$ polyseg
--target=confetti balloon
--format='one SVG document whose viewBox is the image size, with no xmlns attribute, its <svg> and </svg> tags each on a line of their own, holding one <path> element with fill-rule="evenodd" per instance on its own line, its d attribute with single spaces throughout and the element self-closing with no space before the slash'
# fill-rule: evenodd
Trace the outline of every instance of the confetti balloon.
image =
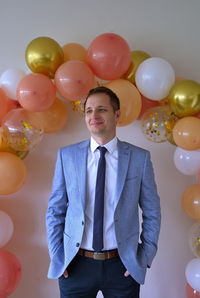
<svg viewBox="0 0 200 298">
<path fill-rule="evenodd" d="M 141 125 L 142 131 L 147 138 L 151 141 L 158 143 L 164 142 L 167 141 L 168 133 L 171 131 L 174 124 L 177 119 L 177 118 L 167 106 L 159 106 L 150 109 L 146 111 L 143 115 L 141 119 Z"/>
<path fill-rule="evenodd" d="M 189 243 L 191 250 L 196 257 L 200 257 L 200 223 L 198 222 L 196 223 L 194 223 L 191 228 L 189 232 Z"/>
<path fill-rule="evenodd" d="M 2 122 L 3 138 L 8 145 L 15 150 L 24 151 L 30 150 L 35 146 L 42 140 L 43 134 L 43 128 L 36 113 L 33 113 L 21 108 L 19 109 L 15 109 L 10 111 L 4 118 Z"/>
</svg>

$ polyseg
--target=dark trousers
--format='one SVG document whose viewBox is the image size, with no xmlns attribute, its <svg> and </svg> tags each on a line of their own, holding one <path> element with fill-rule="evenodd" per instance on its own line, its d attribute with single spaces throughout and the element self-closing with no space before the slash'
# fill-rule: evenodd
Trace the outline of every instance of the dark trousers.
<svg viewBox="0 0 200 298">
<path fill-rule="evenodd" d="M 125 277 L 124 274 L 126 270 L 119 257 L 114 258 L 106 260 L 96 260 L 82 256 L 77 255 L 67 268 L 69 276 L 66 279 L 63 275 L 59 278 L 60 298 L 95 298 L 99 290 L 101 290 L 105 298 L 139 298 L 140 284 L 137 283 L 131 276 Z"/>
</svg>

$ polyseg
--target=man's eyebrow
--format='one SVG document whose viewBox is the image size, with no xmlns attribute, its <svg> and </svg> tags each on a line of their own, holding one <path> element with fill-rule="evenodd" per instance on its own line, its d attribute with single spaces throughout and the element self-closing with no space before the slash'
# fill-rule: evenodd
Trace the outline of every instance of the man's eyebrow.
<svg viewBox="0 0 200 298">
<path fill-rule="evenodd" d="M 101 105 L 96 107 L 94 108 L 105 108 L 109 107 L 105 105 Z M 93 107 L 90 106 L 85 109 L 87 110 L 93 108 Z"/>
</svg>

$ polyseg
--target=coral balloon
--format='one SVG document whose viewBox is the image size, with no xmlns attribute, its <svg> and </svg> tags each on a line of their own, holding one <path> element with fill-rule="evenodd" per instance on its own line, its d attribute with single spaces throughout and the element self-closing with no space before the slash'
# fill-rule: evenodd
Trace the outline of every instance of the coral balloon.
<svg viewBox="0 0 200 298">
<path fill-rule="evenodd" d="M 175 125 L 173 129 L 173 136 L 174 140 L 178 147 L 179 147 L 186 150 L 196 150 L 200 149 L 200 119 L 191 116 L 189 117 L 185 117 L 178 120 Z"/>
<path fill-rule="evenodd" d="M 142 51 L 136 50 L 138 51 L 132 51 L 131 54 L 131 64 L 128 70 L 123 77 L 133 83 L 135 83 L 135 74 L 139 65 L 145 60 L 151 57 L 150 56 L 150 55 L 143 51 Z"/>
<path fill-rule="evenodd" d="M 36 112 L 37 111 L 43 111 L 49 108 L 53 103 L 55 99 L 56 95 L 56 89 L 50 78 L 42 74 L 29 74 L 24 77 L 20 82 L 17 89 L 17 98 L 22 107 L 27 110 L 30 111 Z"/>
<path fill-rule="evenodd" d="M 48 37 L 39 37 L 37 38 L 32 40 L 27 46 L 25 54 L 26 62 L 28 66 L 33 72 L 37 73 L 41 73 L 50 77 L 50 78 L 54 78 L 54 76 L 55 72 L 60 65 L 64 62 L 64 54 L 62 49 L 58 43 L 54 40 Z"/>
<path fill-rule="evenodd" d="M 0 78 L 0 85 L 3 89 L 8 97 L 12 99 L 16 99 L 16 93 L 17 87 L 22 78 L 25 76 L 25 72 L 24 71 L 19 69 L 11 68 L 12 69 L 7 69 L 7 70 L 3 72 Z"/>
<path fill-rule="evenodd" d="M 26 176 L 26 169 L 23 161 L 17 156 L 11 153 L 7 152 L 0 152 L 0 195 L 7 195 L 15 192 L 21 188 L 25 180 Z"/>
<path fill-rule="evenodd" d="M 174 83 L 175 79 L 175 73 L 171 65 L 165 60 L 161 58 L 156 57 L 152 57 L 147 59 L 140 64 L 136 72 L 135 77 L 136 85 L 140 92 L 146 97 L 153 100 L 160 100 L 166 97 Z"/>
<path fill-rule="evenodd" d="M 20 262 L 17 257 L 13 254 L 5 250 L 0 249 L 0 297 L 2 298 L 10 296 L 15 290 L 20 282 L 21 278 L 22 271 Z"/>
<path fill-rule="evenodd" d="M 197 258 L 190 260 L 186 267 L 185 271 L 186 279 L 188 283 L 194 290 L 199 291 L 200 291 L 200 258 Z"/>
<path fill-rule="evenodd" d="M 174 84 L 174 85 L 171 89 L 169 95 L 169 103 L 171 108 L 175 114 L 179 117 L 194 115 L 199 112 L 200 112 L 200 84 L 197 82 L 190 80 L 182 80 L 178 82 Z"/>
<path fill-rule="evenodd" d="M 198 222 L 196 223 L 194 223 L 191 228 L 189 232 L 189 243 L 191 250 L 196 257 L 200 257 L 200 223 Z"/>
<path fill-rule="evenodd" d="M 186 286 L 186 290 L 187 298 L 200 298 L 200 292 L 199 292 L 195 290 L 187 283 Z"/>
<path fill-rule="evenodd" d="M 181 148 L 177 147 L 174 153 L 174 162 L 177 169 L 182 173 L 186 175 L 196 175 L 200 170 L 200 150 L 185 150 Z"/>
<path fill-rule="evenodd" d="M 58 99 L 56 99 L 53 104 L 50 108 L 43 112 L 38 112 L 34 113 L 38 116 L 38 118 L 41 124 L 44 129 L 44 133 L 54 133 L 62 129 L 64 126 L 66 122 L 67 118 L 67 111 L 66 107 L 62 101 Z"/>
<path fill-rule="evenodd" d="M 131 52 L 128 43 L 120 36 L 116 34 L 110 33 L 106 33 L 96 37 L 92 42 L 89 47 L 87 53 L 87 60 L 89 65 L 93 71 L 96 76 L 102 79 L 107 80 L 112 80 L 120 78 L 128 69 L 130 65 L 131 61 Z"/>
<path fill-rule="evenodd" d="M 84 98 L 85 98 L 88 93 L 88 91 L 94 87 L 95 83 L 95 78 L 91 70 L 86 63 L 85 63 L 81 61 L 68 61 L 61 65 L 56 72 L 55 77 L 55 82 L 57 89 L 61 96 L 62 96 L 66 99 L 73 100 L 71 101 L 78 100 Z"/>
<path fill-rule="evenodd" d="M 8 214 L 0 210 L 0 247 L 2 247 L 8 243 L 12 237 L 13 233 L 14 227 L 12 220 Z"/>
<path fill-rule="evenodd" d="M 158 143 L 165 142 L 168 138 L 168 134 L 171 130 L 176 120 L 176 118 L 169 108 L 166 106 L 159 106 L 151 108 L 144 113 L 141 119 L 141 125 L 142 131 L 147 138 L 151 141 Z"/>
<path fill-rule="evenodd" d="M 141 111 L 138 117 L 138 119 L 141 119 L 144 113 L 151 108 L 155 107 L 159 105 L 159 102 L 151 100 L 147 98 L 142 95 L 141 94 L 142 106 Z"/>
<path fill-rule="evenodd" d="M 0 89 L 0 123 L 1 125 L 2 118 L 6 115 L 7 111 L 7 103 L 8 99 L 5 93 L 1 87 Z"/>
<path fill-rule="evenodd" d="M 2 122 L 2 129 L 3 139 L 6 144 L 13 149 L 19 151 L 26 151 L 31 149 L 35 146 L 42 140 L 43 134 L 43 128 L 38 117 L 36 113 L 33 113 L 21 108 L 22 109 L 16 109 L 9 112 L 4 118 Z"/>
<path fill-rule="evenodd" d="M 199 220 L 200 220 L 200 185 L 195 184 L 187 188 L 183 194 L 182 201 L 182 206 L 184 210 L 188 215 L 194 219 Z"/>
<path fill-rule="evenodd" d="M 117 125 L 119 126 L 123 126 L 127 125 L 131 123 L 137 119 L 140 113 L 142 104 L 141 101 L 141 96 L 139 92 L 135 86 L 128 81 L 123 79 L 119 79 L 111 82 L 105 85 L 105 86 L 109 88 L 114 92 L 116 93 L 120 100 L 120 109 L 121 113 L 120 118 Z"/>
<path fill-rule="evenodd" d="M 69 43 L 65 45 L 64 45 L 62 49 L 63 49 L 64 57 L 64 61 L 74 60 L 78 60 L 81 61 L 86 62 L 86 58 L 87 52 L 85 48 L 81 45 L 77 43 Z"/>
</svg>

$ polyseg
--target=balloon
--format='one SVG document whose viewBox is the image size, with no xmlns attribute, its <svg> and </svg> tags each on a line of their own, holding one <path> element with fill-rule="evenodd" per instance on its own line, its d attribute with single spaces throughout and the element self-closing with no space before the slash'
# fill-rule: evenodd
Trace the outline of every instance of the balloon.
<svg viewBox="0 0 200 298">
<path fill-rule="evenodd" d="M 26 151 L 31 149 L 35 146 L 42 140 L 43 134 L 43 128 L 38 117 L 36 113 L 32 113 L 28 111 L 21 108 L 22 109 L 16 109 L 9 112 L 4 118 L 2 122 L 3 137 L 5 141 L 12 149 L 20 151 Z"/>
<path fill-rule="evenodd" d="M 198 174 L 197 172 L 197 178 L 196 176 L 197 180 L 197 183 L 200 184 L 200 170 Z"/>
<path fill-rule="evenodd" d="M 151 100 L 147 98 L 142 95 L 141 94 L 142 106 L 141 111 L 138 117 L 138 119 L 141 119 L 144 113 L 151 108 L 158 106 L 159 103 L 156 101 Z"/>
<path fill-rule="evenodd" d="M 200 150 L 185 150 L 181 148 L 177 147 L 174 153 L 174 162 L 177 169 L 182 173 L 186 175 L 196 175 L 200 170 Z"/>
<path fill-rule="evenodd" d="M 55 100 L 56 94 L 56 89 L 54 85 L 50 79 L 46 76 L 38 73 L 39 74 L 30 74 L 25 76 L 20 82 L 17 89 L 17 98 L 22 107 L 27 110 L 35 112 L 38 111 L 43 111 L 47 109 L 52 105 L 54 100 Z"/>
<path fill-rule="evenodd" d="M 93 40 L 88 49 L 87 54 L 87 60 L 89 65 L 96 76 L 102 79 L 107 80 L 114 80 L 120 78 L 128 69 L 130 65 L 131 61 L 131 52 L 129 46 L 125 40 L 120 36 L 116 34 L 110 33 L 106 33 L 98 36 Z"/>
<path fill-rule="evenodd" d="M 2 118 L 6 115 L 7 111 L 7 101 L 8 99 L 5 93 L 1 87 L 0 89 L 0 123 L 1 125 Z"/>
<path fill-rule="evenodd" d="M 35 113 L 38 118 L 44 129 L 44 133 L 53 133 L 58 131 L 62 129 L 66 122 L 67 118 L 67 110 L 64 104 L 61 100 L 57 99 L 56 99 L 51 107 L 45 111 L 41 112 L 37 112 Z"/>
<path fill-rule="evenodd" d="M 28 66 L 33 72 L 45 74 L 51 78 L 55 78 L 54 77 L 55 72 L 60 65 L 64 62 L 64 54 L 62 49 L 58 43 L 54 40 L 48 37 L 40 37 L 33 39 L 27 46 L 25 54 L 26 62 Z"/>
<path fill-rule="evenodd" d="M 8 243 L 12 237 L 14 228 L 12 220 L 8 214 L 0 210 L 0 247 L 2 247 Z"/>
<path fill-rule="evenodd" d="M 11 68 L 12 69 L 8 69 L 4 72 L 2 74 L 0 78 L 0 84 L 1 88 L 5 91 L 6 95 L 11 99 L 16 99 L 16 93 L 17 87 L 22 78 L 25 76 L 25 72 L 24 71 L 19 69 Z"/>
<path fill-rule="evenodd" d="M 135 74 L 138 67 L 143 61 L 149 58 L 151 56 L 143 51 L 138 50 L 136 51 L 132 51 L 131 54 L 131 65 L 130 65 L 128 70 L 123 77 L 133 83 L 135 83 Z"/>
<path fill-rule="evenodd" d="M 140 64 L 136 72 L 135 77 L 136 85 L 140 92 L 146 97 L 153 100 L 160 100 L 166 97 L 169 93 L 170 89 L 174 83 L 175 79 L 175 74 L 172 66 L 165 60 L 161 58 L 153 57 L 147 59 Z"/>
<path fill-rule="evenodd" d="M 25 180 L 26 174 L 26 169 L 24 163 L 20 158 L 13 154 L 8 152 L 0 152 L 0 195 L 7 195 L 15 192 L 21 188 Z"/>
<path fill-rule="evenodd" d="M 141 96 L 139 92 L 135 86 L 128 81 L 123 79 L 119 79 L 111 82 L 105 85 L 106 87 L 111 89 L 118 96 L 120 100 L 120 109 L 121 113 L 120 118 L 117 124 L 117 126 L 123 126 L 127 125 L 131 123 L 137 119 L 140 113 L 141 109 Z"/>
<path fill-rule="evenodd" d="M 194 290 L 199 291 L 200 291 L 200 258 L 197 258 L 190 260 L 186 267 L 185 271 L 186 279 L 188 283 Z"/>
<path fill-rule="evenodd" d="M 169 95 L 169 103 L 171 108 L 175 114 L 179 117 L 181 117 L 193 115 L 199 112 L 200 112 L 200 84 L 194 81 L 190 80 L 183 80 L 174 84 L 174 85 L 171 89 Z"/>
<path fill-rule="evenodd" d="M 64 57 L 64 61 L 74 60 L 78 60 L 81 61 L 86 62 L 86 58 L 87 52 L 85 48 L 81 45 L 77 43 L 69 43 L 65 45 L 64 45 L 62 49 L 63 49 Z"/>
<path fill-rule="evenodd" d="M 95 82 L 95 78 L 91 70 L 86 63 L 85 63 L 81 61 L 68 61 L 61 65 L 56 72 L 55 77 L 55 82 L 57 89 L 61 96 L 62 96 L 66 99 L 73 100 L 71 101 L 78 100 L 84 98 L 85 98 L 88 93 L 88 91 L 94 87 Z"/>
<path fill-rule="evenodd" d="M 189 116 L 180 119 L 177 121 L 173 129 L 173 136 L 174 140 L 178 147 L 179 147 L 186 150 L 196 150 L 200 149 L 200 119 L 199 119 L 195 117 Z"/>
<path fill-rule="evenodd" d="M 189 232 L 189 243 L 191 250 L 196 257 L 200 257 L 200 223 L 198 222 L 199 223 L 194 223 L 191 228 Z"/>
<path fill-rule="evenodd" d="M 186 290 L 187 298 L 200 298 L 200 292 L 199 292 L 195 290 L 187 283 L 186 286 Z"/>
<path fill-rule="evenodd" d="M 164 142 L 167 141 L 167 133 L 170 132 L 176 120 L 176 118 L 169 108 L 166 106 L 159 106 L 151 108 L 144 113 L 141 119 L 141 125 L 142 131 L 147 138 L 151 141 L 158 143 Z"/>
<path fill-rule="evenodd" d="M 20 282 L 21 278 L 22 271 L 20 262 L 17 257 L 13 254 L 5 250 L 0 249 L 0 297 L 2 298 L 10 296 L 15 290 Z"/>
<path fill-rule="evenodd" d="M 184 210 L 188 215 L 194 219 L 199 220 L 200 220 L 200 185 L 194 184 L 186 189 L 183 194 L 182 201 L 182 206 Z"/>
</svg>

